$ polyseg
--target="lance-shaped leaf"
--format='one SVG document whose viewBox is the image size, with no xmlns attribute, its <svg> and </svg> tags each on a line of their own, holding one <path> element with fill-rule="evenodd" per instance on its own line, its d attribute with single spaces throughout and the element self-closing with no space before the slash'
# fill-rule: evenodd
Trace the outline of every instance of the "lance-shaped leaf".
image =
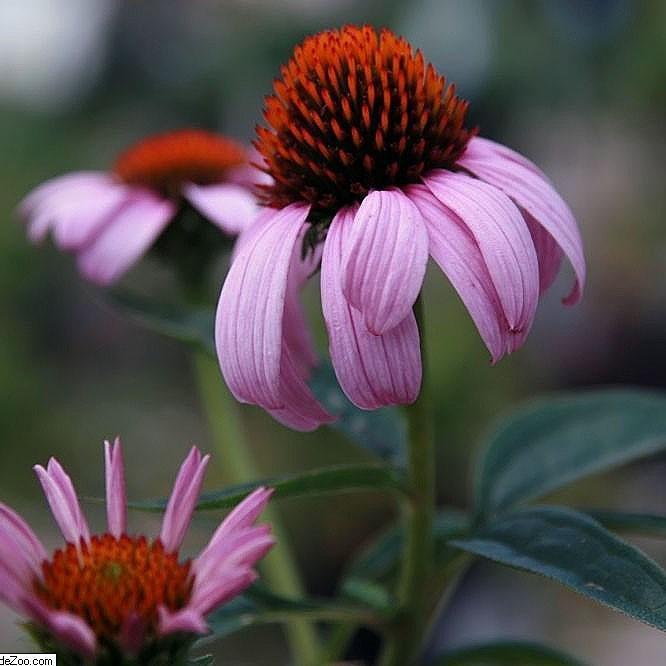
<svg viewBox="0 0 666 666">
<path fill-rule="evenodd" d="M 582 510 L 588 515 L 599 522 L 607 528 L 614 531 L 626 532 L 643 536 L 658 537 L 666 537 L 666 516 L 646 513 L 616 511 L 603 509 Z"/>
<path fill-rule="evenodd" d="M 434 666 L 583 666 L 582 662 L 575 658 L 551 647 L 527 641 L 504 640 L 476 644 L 460 648 L 439 656 L 434 662 Z"/>
<path fill-rule="evenodd" d="M 494 523 L 480 529 L 469 538 L 452 541 L 453 545 L 466 551 L 512 567 L 548 577 L 583 595 L 659 629 L 666 630 L 666 574 L 663 569 L 639 550 L 610 532 L 590 517 L 572 510 L 559 507 L 536 507 L 505 515 Z"/>
<path fill-rule="evenodd" d="M 491 436 L 480 464 L 476 488 L 476 509 L 483 515 L 495 513 L 525 501 L 539 497 L 577 479 L 618 466 L 666 449 L 666 393 L 627 389 L 611 389 L 572 394 L 553 399 L 539 400 L 515 412 L 503 421 Z"/>
<path fill-rule="evenodd" d="M 136 293 L 117 289 L 106 293 L 106 300 L 112 307 L 142 326 L 150 330 L 201 349 L 211 354 L 215 354 L 214 333 L 214 313 L 210 308 L 200 307 L 195 307 L 185 304 L 175 304 L 158 302 Z"/>
<path fill-rule="evenodd" d="M 249 626 L 271 623 L 284 623 L 296 619 L 308 619 L 312 621 L 333 622 L 359 622 L 369 625 L 375 625 L 390 619 L 390 615 L 380 615 L 377 611 L 358 604 L 342 603 L 327 599 L 294 600 L 276 595 L 259 584 L 256 584 L 244 594 L 213 613 L 207 619 L 212 633 L 199 641 L 199 645 L 207 644 Z"/>
<path fill-rule="evenodd" d="M 350 465 L 338 465 L 312 470 L 297 474 L 286 475 L 228 487 L 218 491 L 213 491 L 202 494 L 196 506 L 197 510 L 207 510 L 232 508 L 257 488 L 263 486 L 272 488 L 274 492 L 273 499 L 362 491 L 379 491 L 406 492 L 404 477 L 400 469 L 380 464 L 354 464 Z M 153 511 L 160 511 L 165 508 L 167 499 L 161 499 L 137 501 L 129 503 L 130 508 Z"/>
</svg>

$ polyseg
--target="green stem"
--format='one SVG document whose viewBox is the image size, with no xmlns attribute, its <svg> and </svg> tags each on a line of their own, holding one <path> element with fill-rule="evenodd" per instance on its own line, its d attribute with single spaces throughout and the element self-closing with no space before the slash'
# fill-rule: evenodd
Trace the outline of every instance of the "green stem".
<svg viewBox="0 0 666 666">
<path fill-rule="evenodd" d="M 404 507 L 404 514 L 406 539 L 398 589 L 398 597 L 401 604 L 401 615 L 391 637 L 387 641 L 381 661 L 384 666 L 406 666 L 415 662 L 426 622 L 426 600 L 428 596 L 428 582 L 433 566 L 434 551 L 432 530 L 435 506 L 435 453 L 432 426 L 432 411 L 427 380 L 425 350 L 425 333 L 421 297 L 415 304 L 414 310 L 420 332 L 423 372 L 423 383 L 420 395 L 416 402 L 407 409 L 409 437 L 408 481 L 411 492 L 411 502 Z"/>
<path fill-rule="evenodd" d="M 223 383 L 216 361 L 205 352 L 194 352 L 194 367 L 203 404 L 211 429 L 220 464 L 232 483 L 241 483 L 258 478 L 251 455 L 244 438 L 237 404 Z M 263 561 L 262 568 L 267 581 L 276 593 L 298 599 L 304 597 L 304 588 L 296 567 L 289 540 L 274 509 L 269 505 L 263 515 L 271 525 L 278 544 Z M 317 663 L 318 639 L 315 629 L 307 620 L 289 620 L 286 626 L 289 641 L 296 663 L 302 666 L 312 666 Z"/>
</svg>

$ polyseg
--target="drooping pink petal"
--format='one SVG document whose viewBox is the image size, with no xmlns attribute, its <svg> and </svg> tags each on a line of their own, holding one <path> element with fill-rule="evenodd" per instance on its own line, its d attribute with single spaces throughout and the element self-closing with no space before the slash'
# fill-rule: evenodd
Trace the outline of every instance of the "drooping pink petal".
<svg viewBox="0 0 666 666">
<path fill-rule="evenodd" d="M 47 554 L 41 542 L 34 532 L 24 520 L 15 512 L 11 508 L 0 502 L 0 541 L 4 541 L 15 544 L 18 551 L 25 560 L 31 567 L 35 573 L 41 572 L 41 563 L 47 558 Z"/>
<path fill-rule="evenodd" d="M 78 265 L 85 278 L 103 286 L 111 284 L 120 278 L 150 247 L 162 232 L 176 212 L 176 204 L 169 200 L 163 199 L 145 190 L 141 197 L 135 198 L 121 209 L 113 220 L 108 222 L 103 230 L 78 254 Z"/>
<path fill-rule="evenodd" d="M 54 517 L 66 541 L 78 545 L 81 539 L 89 541 L 89 531 L 87 522 L 81 510 L 76 493 L 70 478 L 55 459 L 51 458 L 45 470 L 40 464 L 33 468 L 37 474 Z"/>
<path fill-rule="evenodd" d="M 43 183 L 31 191 L 18 205 L 17 212 L 24 220 L 31 222 L 39 212 L 68 201 L 75 200 L 82 196 L 86 197 L 90 194 L 107 188 L 111 183 L 115 182 L 106 172 L 75 172 L 55 177 Z M 43 238 L 49 229 L 49 221 L 47 219 L 39 225 L 39 229 L 30 234 L 32 240 L 37 242 Z"/>
<path fill-rule="evenodd" d="M 252 584 L 257 578 L 256 572 L 246 566 L 226 571 L 223 575 L 218 575 L 200 583 L 193 591 L 189 606 L 204 616 L 237 595 Z"/>
<path fill-rule="evenodd" d="M 570 293 L 563 301 L 567 304 L 574 304 L 580 300 L 584 286 L 586 274 L 586 268 L 581 236 L 572 212 L 545 176 L 530 162 L 521 155 L 519 160 L 514 152 L 507 153 L 508 149 L 500 150 L 496 148 L 484 154 L 478 151 L 470 154 L 466 152 L 458 163 L 484 181 L 500 189 L 531 215 L 554 239 L 572 264 L 576 277 L 576 281 Z"/>
<path fill-rule="evenodd" d="M 251 189 L 258 185 L 270 185 L 273 181 L 272 177 L 259 168 L 265 166 L 265 160 L 259 151 L 253 146 L 248 149 L 248 156 L 247 163 L 240 166 L 229 169 L 226 175 L 226 181 L 237 184 L 249 189 Z"/>
<path fill-rule="evenodd" d="M 511 332 L 494 285 L 479 247 L 470 231 L 455 214 L 440 203 L 424 185 L 413 185 L 405 191 L 420 209 L 428 229 L 430 254 L 448 278 L 466 307 L 491 355 L 492 361 L 497 362 L 512 346 L 509 341 L 515 334 Z"/>
<path fill-rule="evenodd" d="M 387 405 L 412 403 L 416 398 L 420 389 L 422 374 L 419 333 L 413 313 L 409 312 L 402 322 L 381 336 L 374 335 L 367 330 L 363 317 L 359 311 L 353 308 L 345 298 L 342 291 L 343 257 L 352 232 L 355 211 L 352 207 L 339 211 L 330 225 L 324 247 L 321 270 L 321 291 L 322 307 L 328 331 L 330 354 L 339 383 L 346 394 L 353 403 L 364 409 L 373 409 Z"/>
<path fill-rule="evenodd" d="M 245 188 L 239 185 L 227 183 L 208 185 L 198 185 L 190 183 L 183 186 L 183 195 L 201 214 L 219 227 L 222 231 L 231 236 L 237 235 L 250 224 L 258 212 L 258 208 L 255 197 Z"/>
<path fill-rule="evenodd" d="M 194 608 L 187 607 L 173 613 L 164 606 L 158 606 L 158 635 L 163 636 L 180 633 L 205 635 L 209 630 L 208 626 L 202 614 Z"/>
<path fill-rule="evenodd" d="M 217 541 L 212 547 L 207 547 L 203 553 L 195 560 L 193 567 L 197 579 L 203 583 L 211 578 L 215 572 L 223 571 L 224 567 L 233 568 L 240 565 L 251 567 L 268 552 L 275 543 L 269 525 L 261 525 L 234 531 L 232 535 L 221 541 Z"/>
<path fill-rule="evenodd" d="M 123 454 L 119 437 L 117 437 L 112 445 L 106 440 L 104 444 L 105 450 L 106 498 L 108 531 L 114 536 L 118 538 L 126 531 L 127 517 L 126 487 L 125 483 Z"/>
<path fill-rule="evenodd" d="M 167 552 L 176 552 L 180 547 L 190 522 L 202 485 L 205 471 L 210 455 L 202 456 L 197 447 L 193 447 L 181 467 L 179 471 L 164 515 L 160 538 Z"/>
<path fill-rule="evenodd" d="M 471 138 L 463 155 L 469 159 L 486 159 L 496 157 L 503 158 L 521 165 L 546 179 L 548 179 L 540 168 L 524 156 L 505 145 L 480 136 L 476 136 Z"/>
<path fill-rule="evenodd" d="M 221 369 L 229 388 L 238 400 L 276 409 L 284 407 L 280 374 L 283 340 L 283 319 L 289 270 L 295 246 L 309 211 L 309 205 L 293 204 L 264 218 L 260 228 L 252 227 L 250 240 L 244 242 L 233 263 L 223 286 L 217 310 L 216 327 L 216 345 Z"/>
<path fill-rule="evenodd" d="M 285 338 L 282 349 L 282 360 L 280 370 L 280 385 L 284 406 L 278 409 L 271 409 L 267 410 L 276 420 L 293 429 L 301 431 L 312 431 L 323 424 L 333 422 L 336 418 L 328 413 L 316 399 L 304 380 L 302 372 L 296 364 L 293 350 L 288 346 L 288 342 Z"/>
<path fill-rule="evenodd" d="M 254 524 L 254 523 L 265 508 L 274 491 L 271 488 L 259 487 L 249 495 L 230 512 L 218 527 L 214 533 L 205 549 L 200 555 L 198 559 L 205 559 L 207 551 L 214 548 L 217 544 L 226 540 L 235 532 L 246 528 Z"/>
<path fill-rule="evenodd" d="M 102 232 L 106 225 L 116 218 L 125 206 L 129 205 L 137 195 L 137 188 L 132 188 L 121 184 L 111 183 L 103 189 L 90 193 L 86 196 L 81 196 L 49 211 L 53 217 L 53 237 L 56 245 L 61 249 L 67 251 L 78 251 L 92 241 L 98 233 Z M 46 208 L 47 203 L 41 207 Z"/>
<path fill-rule="evenodd" d="M 400 190 L 375 191 L 366 196 L 356 214 L 349 238 L 345 245 L 342 272 L 342 290 L 349 303 L 363 314 L 368 331 L 379 336 L 395 327 L 409 315 L 422 286 L 428 258 L 428 243 L 427 234 L 419 211 Z"/>
<path fill-rule="evenodd" d="M 540 293 L 545 292 L 553 283 L 559 272 L 564 254 L 561 248 L 552 236 L 526 211 L 522 211 L 526 222 L 534 243 L 539 265 Z"/>
<path fill-rule="evenodd" d="M 532 325 L 538 300 L 539 288 L 539 277 L 538 262 L 534 244 L 524 219 L 518 209 L 507 196 L 493 186 L 465 175 L 441 170 L 433 170 L 424 179 L 424 183 L 441 203 L 460 219 L 472 234 L 478 246 L 494 285 L 511 331 L 519 334 L 524 339 Z"/>
<path fill-rule="evenodd" d="M 55 639 L 58 643 L 69 648 L 86 659 L 93 660 L 97 647 L 97 641 L 94 633 L 90 626 L 81 618 L 69 612 L 53 610 L 47 607 L 36 597 L 32 596 L 24 600 L 26 611 L 34 622 L 44 627 Z"/>
</svg>

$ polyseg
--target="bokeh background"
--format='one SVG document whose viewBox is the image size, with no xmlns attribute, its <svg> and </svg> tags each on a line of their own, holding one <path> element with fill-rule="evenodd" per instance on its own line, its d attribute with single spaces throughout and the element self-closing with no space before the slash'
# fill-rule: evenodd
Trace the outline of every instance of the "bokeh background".
<svg viewBox="0 0 666 666">
<path fill-rule="evenodd" d="M 12 210 L 23 195 L 42 180 L 70 170 L 107 168 L 120 148 L 150 132 L 189 125 L 218 129 L 249 142 L 271 82 L 295 43 L 311 32 L 349 22 L 387 26 L 409 38 L 472 102 L 471 118 L 487 136 L 510 145 L 532 158 L 549 174 L 575 212 L 585 239 L 590 280 L 583 304 L 571 310 L 559 305 L 572 277 L 567 271 L 541 305 L 535 328 L 525 348 L 493 368 L 467 314 L 441 275 L 431 268 L 426 293 L 431 369 L 438 403 L 439 493 L 441 503 L 464 507 L 470 491 L 470 466 L 491 420 L 522 399 L 565 387 L 613 383 L 666 386 L 666 246 L 664 168 L 666 100 L 666 4 L 660 0 L 371 0 L 363 3 L 350 0 L 1 0 L 0 21 L 0 497 L 28 516 L 51 544 L 59 541 L 30 466 L 56 454 L 71 472 L 83 497 L 102 493 L 102 439 L 121 434 L 125 443 L 130 495 L 137 498 L 166 494 L 178 463 L 191 443 L 212 448 L 187 355 L 181 347 L 137 328 L 104 305 L 104 294 L 79 280 L 71 259 L 48 246 L 32 248 Z M 480 564 L 470 571 L 436 633 L 436 650 L 476 639 L 501 636 L 543 638 L 601 666 L 651 666 L 665 661 L 665 636 L 535 578 Z M 281 503 L 311 593 L 332 594 L 340 571 L 355 548 L 394 517 L 394 506 L 372 494 L 326 500 L 292 500 Z M 243 416 L 263 474 L 268 475 L 361 457 L 341 435 L 323 429 L 312 436 L 289 432 L 255 409 L 246 408 Z M 578 484 L 556 498 L 582 506 L 605 505 L 666 512 L 666 459 L 661 458 Z M 281 631 L 271 627 L 243 632 L 218 646 L 222 664 L 287 664 Z M 169 299 L 172 283 L 162 270 L 145 262 L 127 280 Z M 0 651 L 29 649 L 13 614 L 0 610 Z M 202 543 L 215 517 L 198 517 L 190 546 Z M 311 317 L 325 349 L 316 290 L 309 294 Z M 666 548 L 656 540 L 639 543 L 664 565 Z M 223 460 L 207 479 L 207 488 L 219 487 L 225 477 Z M 354 646 L 358 657 L 372 650 L 372 636 L 364 636 Z M 155 520 L 133 514 L 134 526 L 155 526 Z M 88 506 L 92 522 L 101 526 L 99 506 Z"/>
</svg>

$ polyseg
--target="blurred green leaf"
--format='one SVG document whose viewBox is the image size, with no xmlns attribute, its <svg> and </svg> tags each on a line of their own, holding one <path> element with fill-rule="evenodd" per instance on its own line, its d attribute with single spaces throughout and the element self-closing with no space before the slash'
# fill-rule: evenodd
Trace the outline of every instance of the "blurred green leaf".
<svg viewBox="0 0 666 666">
<path fill-rule="evenodd" d="M 599 522 L 610 530 L 634 533 L 644 536 L 666 537 L 666 516 L 653 514 L 593 509 L 595 510 L 581 510 L 588 515 Z"/>
<path fill-rule="evenodd" d="M 500 640 L 463 647 L 442 655 L 435 660 L 435 666 L 583 666 L 582 662 L 564 653 L 544 645 L 525 641 Z"/>
<path fill-rule="evenodd" d="M 105 299 L 113 308 L 142 326 L 167 337 L 198 347 L 211 354 L 215 354 L 214 331 L 214 311 L 205 307 L 195 307 L 185 304 L 174 304 L 157 302 L 145 296 L 124 290 L 115 289 L 105 293 Z"/>
<path fill-rule="evenodd" d="M 536 507 L 518 511 L 502 517 L 498 521 L 475 532 L 471 537 L 452 541 L 452 545 L 469 552 L 515 568 L 546 576 L 583 595 L 659 629 L 666 630 L 666 574 L 658 565 L 639 550 L 624 541 L 587 516 L 572 510 L 559 507 Z"/>
<path fill-rule="evenodd" d="M 483 514 L 490 514 L 543 495 L 563 485 L 591 474 L 603 471 L 666 449 L 666 397 L 664 393 L 627 389 L 611 389 L 573 394 L 553 399 L 539 400 L 509 415 L 491 436 L 480 464 L 476 490 L 477 509 Z"/>
<path fill-rule="evenodd" d="M 343 585 L 345 590 L 361 580 L 376 580 L 383 579 L 393 572 L 401 554 L 403 542 L 403 531 L 400 525 L 387 530 L 360 553 L 350 564 L 347 570 L 346 581 Z M 464 512 L 454 509 L 445 509 L 438 512 L 435 517 L 433 526 L 437 564 L 441 565 L 446 558 L 450 540 L 464 536 L 469 528 L 469 518 Z"/>
<path fill-rule="evenodd" d="M 369 411 L 360 409 L 351 403 L 339 386 L 332 365 L 328 362 L 323 362 L 314 371 L 309 384 L 315 395 L 327 409 L 339 418 L 328 426 L 341 432 L 354 442 L 378 457 L 398 465 L 403 465 L 407 434 L 405 420 L 402 413 L 398 408 L 390 407 Z"/>
<path fill-rule="evenodd" d="M 406 492 L 403 474 L 399 469 L 379 464 L 354 464 L 352 465 L 338 465 L 312 470 L 297 474 L 286 475 L 228 487 L 222 490 L 208 492 L 201 495 L 196 508 L 204 510 L 232 508 L 257 488 L 263 486 L 274 488 L 274 498 L 284 498 L 356 491 L 393 491 Z M 135 501 L 129 504 L 131 508 L 153 511 L 163 510 L 166 506 L 167 499 L 160 499 Z"/>
<path fill-rule="evenodd" d="M 259 584 L 255 584 L 244 594 L 208 616 L 207 620 L 212 633 L 199 641 L 199 645 L 207 644 L 249 626 L 270 623 L 283 623 L 295 619 L 309 619 L 313 621 L 344 622 L 360 622 L 371 625 L 377 624 L 388 618 L 365 606 L 349 603 L 341 603 L 334 600 L 324 599 L 292 600 L 275 594 Z"/>
</svg>

